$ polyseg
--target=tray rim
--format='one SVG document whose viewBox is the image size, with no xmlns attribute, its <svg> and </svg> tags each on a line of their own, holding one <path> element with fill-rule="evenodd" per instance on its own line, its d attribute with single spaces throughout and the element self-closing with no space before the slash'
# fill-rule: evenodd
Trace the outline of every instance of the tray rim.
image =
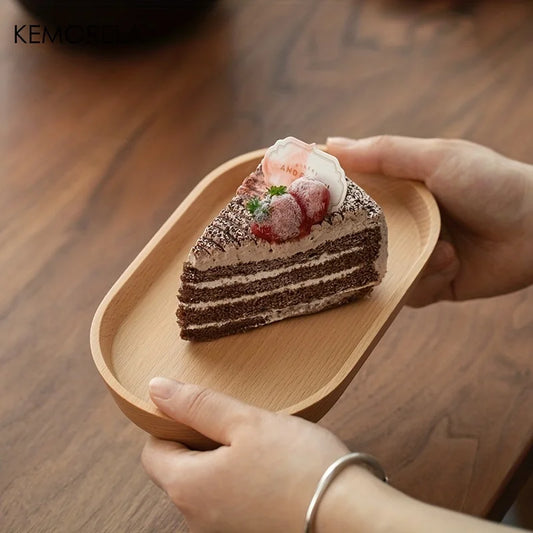
<svg viewBox="0 0 533 533">
<path fill-rule="evenodd" d="M 92 321 L 90 331 L 90 344 L 92 357 L 97 369 L 122 411 L 131 419 L 120 401 L 124 401 L 141 414 L 157 418 L 164 422 L 172 420 L 153 405 L 134 394 L 119 381 L 107 363 L 102 350 L 102 323 L 109 306 L 124 284 L 149 256 L 159 242 L 179 219 L 199 197 L 203 190 L 227 171 L 236 166 L 250 162 L 263 156 L 267 148 L 261 148 L 232 158 L 213 169 L 202 179 L 197 184 L 165 221 L 113 284 L 98 306 Z M 352 361 L 353 352 L 330 380 L 322 387 L 309 396 L 295 404 L 277 411 L 281 413 L 305 416 L 307 411 L 311 411 L 322 402 L 330 404 L 325 413 L 344 391 L 343 383 L 352 381 L 354 375 L 366 360 L 390 324 L 401 309 L 412 287 L 422 272 L 425 264 L 429 258 L 437 241 L 440 231 L 440 213 L 436 200 L 424 184 L 418 181 L 402 179 L 410 184 L 421 198 L 432 220 L 431 228 L 421 255 L 412 265 L 420 266 L 416 275 L 412 280 L 409 287 L 388 317 L 383 323 L 374 337 L 356 363 Z"/>
</svg>

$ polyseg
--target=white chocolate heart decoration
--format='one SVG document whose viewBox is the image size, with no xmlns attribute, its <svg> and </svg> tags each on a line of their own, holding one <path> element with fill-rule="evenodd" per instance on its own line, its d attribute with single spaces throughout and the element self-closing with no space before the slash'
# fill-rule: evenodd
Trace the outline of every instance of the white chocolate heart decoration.
<svg viewBox="0 0 533 533">
<path fill-rule="evenodd" d="M 329 213 L 338 210 L 344 201 L 347 191 L 347 186 L 345 174 L 337 159 L 333 156 L 317 148 L 315 144 L 308 144 L 292 136 L 278 141 L 267 150 L 262 161 L 262 168 L 267 186 L 280 185 L 288 186 L 295 180 L 303 176 L 315 179 L 322 182 L 328 187 L 330 195 Z"/>
</svg>

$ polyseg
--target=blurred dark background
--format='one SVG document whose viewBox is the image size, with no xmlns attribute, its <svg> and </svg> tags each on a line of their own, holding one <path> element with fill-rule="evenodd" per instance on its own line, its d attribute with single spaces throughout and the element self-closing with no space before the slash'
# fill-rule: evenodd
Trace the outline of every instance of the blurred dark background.
<svg viewBox="0 0 533 533">
<path fill-rule="evenodd" d="M 61 1 L 49 0 L 18 0 L 22 5 L 38 19 L 52 26 L 80 26 L 84 27 L 93 26 L 99 29 L 107 26 L 107 32 L 95 31 L 91 37 L 91 44 L 98 46 L 107 46 L 142 43 L 147 44 L 151 41 L 158 41 L 169 35 L 187 31 L 216 0 L 147 0 L 143 1 L 113 0 L 104 1 L 76 0 Z"/>
</svg>

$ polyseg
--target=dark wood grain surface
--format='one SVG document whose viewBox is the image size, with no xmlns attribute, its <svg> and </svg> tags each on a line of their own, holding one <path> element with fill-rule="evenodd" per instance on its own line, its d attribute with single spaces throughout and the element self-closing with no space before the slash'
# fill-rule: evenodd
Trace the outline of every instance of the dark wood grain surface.
<svg viewBox="0 0 533 533">
<path fill-rule="evenodd" d="M 200 22 L 186 34 L 147 49 L 98 53 L 66 46 L 13 44 L 13 25 L 32 22 L 29 16 L 9 0 L 0 6 L 0 180 L 0 375 L 0 519 L 2 531 L 166 532 L 186 530 L 179 513 L 144 475 L 138 459 L 146 436 L 121 415 L 93 367 L 87 336 L 93 312 L 108 288 L 199 179 L 224 160 L 290 134 L 321 142 L 329 134 L 359 137 L 380 133 L 469 138 L 532 164 L 533 84 L 533 3 L 528 1 L 440 2 L 219 0 Z M 423 310 L 403 310 L 364 367 L 323 423 L 356 449 L 374 453 L 382 460 L 395 486 L 422 500 L 481 516 L 499 515 L 532 465 L 528 463 L 533 433 L 532 343 L 533 337 L 532 289 L 493 299 L 459 304 L 442 303 Z"/>
</svg>

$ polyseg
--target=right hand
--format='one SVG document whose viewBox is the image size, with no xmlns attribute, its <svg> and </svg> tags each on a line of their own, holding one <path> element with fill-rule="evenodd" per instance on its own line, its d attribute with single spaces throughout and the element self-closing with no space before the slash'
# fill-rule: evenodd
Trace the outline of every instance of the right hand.
<svg viewBox="0 0 533 533">
<path fill-rule="evenodd" d="M 303 530 L 305 513 L 320 477 L 331 463 L 348 452 L 348 448 L 336 437 L 324 428 L 296 417 L 267 411 L 244 403 L 217 391 L 158 377 L 150 382 L 150 395 L 156 406 L 168 416 L 195 429 L 223 445 L 215 450 L 201 452 L 190 449 L 180 443 L 150 438 L 145 447 L 142 458 L 145 469 L 158 486 L 164 489 L 183 513 L 192 531 L 199 532 L 297 532 Z M 344 485 L 335 483 L 335 490 L 342 494 L 340 505 L 345 503 L 344 492 L 350 489 L 354 502 L 347 505 L 360 510 L 354 521 L 365 528 L 364 519 L 375 506 L 378 496 L 385 498 L 390 491 L 362 467 L 350 467 L 351 477 L 345 478 Z M 335 500 L 328 504 L 330 494 L 318 514 L 328 525 L 323 531 L 335 531 Z M 368 494 L 372 494 L 373 500 L 367 504 Z"/>
<path fill-rule="evenodd" d="M 388 176 L 423 181 L 436 198 L 441 211 L 442 229 L 440 238 L 422 274 L 407 303 L 416 307 L 426 305 L 439 300 L 461 300 L 493 296 L 524 288 L 533 282 L 533 166 L 509 159 L 485 147 L 464 140 L 423 139 L 389 136 L 379 136 L 358 140 L 339 138 L 330 138 L 327 145 L 329 153 L 337 157 L 347 171 L 384 174 Z"/>
</svg>

